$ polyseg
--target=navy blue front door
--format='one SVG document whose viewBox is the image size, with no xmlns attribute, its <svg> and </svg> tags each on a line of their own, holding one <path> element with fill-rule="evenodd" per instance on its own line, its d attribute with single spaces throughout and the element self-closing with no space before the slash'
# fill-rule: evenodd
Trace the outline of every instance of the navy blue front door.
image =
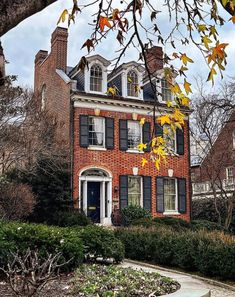
<svg viewBox="0 0 235 297">
<path fill-rule="evenodd" d="M 88 182 L 87 185 L 87 216 L 91 218 L 92 221 L 96 223 L 100 223 L 100 182 Z"/>
</svg>

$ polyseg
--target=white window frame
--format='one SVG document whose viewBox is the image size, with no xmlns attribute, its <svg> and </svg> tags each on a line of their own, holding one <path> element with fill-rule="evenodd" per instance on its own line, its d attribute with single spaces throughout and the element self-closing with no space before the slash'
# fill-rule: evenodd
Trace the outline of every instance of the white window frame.
<svg viewBox="0 0 235 297">
<path fill-rule="evenodd" d="M 142 207 L 143 207 L 143 177 L 141 176 L 128 175 L 128 179 L 131 178 L 140 178 L 140 202 L 139 206 Z M 128 181 L 128 196 L 129 194 L 129 179 Z M 130 205 L 132 205 L 128 203 L 128 207 Z M 128 197 L 128 202 L 129 200 L 129 195 Z"/>
<path fill-rule="evenodd" d="M 131 120 L 127 120 L 127 142 L 128 140 L 128 124 L 131 122 L 138 123 L 140 128 L 140 143 L 144 142 L 143 141 L 143 131 L 142 127 L 139 122 L 140 121 Z M 129 148 L 128 146 L 127 152 L 134 153 L 144 153 L 143 151 L 139 151 L 139 149 L 137 148 Z"/>
<path fill-rule="evenodd" d="M 233 149 L 235 149 L 235 130 L 232 134 L 232 139 L 233 145 Z"/>
<path fill-rule="evenodd" d="M 143 89 L 141 88 L 139 92 L 137 97 L 132 96 L 128 96 L 127 88 L 128 80 L 127 74 L 131 71 L 135 71 L 137 75 L 138 79 L 138 83 L 140 87 L 143 83 L 143 74 L 139 71 L 138 70 L 133 68 L 134 67 L 130 67 L 122 72 L 122 93 L 123 97 L 130 98 L 130 99 L 143 100 Z"/>
<path fill-rule="evenodd" d="M 162 79 L 166 79 L 165 78 L 164 70 L 160 70 L 157 72 L 156 85 L 156 89 L 158 94 L 157 95 L 158 101 L 161 103 L 167 104 L 167 101 L 163 100 L 162 96 L 159 94 L 162 94 L 162 88 L 161 83 Z M 172 102 L 174 97 L 172 93 L 171 100 Z M 173 78 L 172 80 L 174 84 L 175 80 L 175 79 Z"/>
<path fill-rule="evenodd" d="M 41 110 L 44 111 L 46 106 L 46 84 L 43 84 L 41 92 Z"/>
<path fill-rule="evenodd" d="M 100 94 L 105 95 L 107 94 L 107 69 L 99 60 L 95 60 L 91 62 L 90 62 L 88 67 L 86 67 L 84 71 L 85 83 L 84 88 L 86 93 Z M 102 91 L 100 92 L 90 90 L 90 71 L 92 66 L 95 66 L 93 65 L 97 65 L 101 67 L 102 71 Z"/>
<path fill-rule="evenodd" d="M 106 150 L 105 145 L 105 119 L 104 117 L 94 116 L 89 116 L 88 119 L 88 142 L 89 140 L 89 132 L 90 134 L 89 126 L 90 126 L 89 122 L 90 118 L 102 119 L 103 125 L 103 143 L 102 147 L 101 145 L 93 145 L 89 144 L 88 149 L 102 150 Z"/>
<path fill-rule="evenodd" d="M 173 215 L 173 214 L 177 215 L 179 214 L 178 209 L 178 185 L 177 178 L 164 178 L 164 181 L 167 180 L 174 180 L 175 182 L 175 210 L 165 210 L 165 198 L 164 199 L 164 211 L 163 215 Z M 164 198 L 165 196 L 165 189 L 164 182 L 163 183 L 163 192 Z"/>
<path fill-rule="evenodd" d="M 233 173 L 233 168 L 234 167 L 230 166 L 226 168 L 226 179 L 228 180 L 234 177 Z M 231 171 L 232 172 L 232 176 L 229 176 L 229 171 Z"/>
</svg>

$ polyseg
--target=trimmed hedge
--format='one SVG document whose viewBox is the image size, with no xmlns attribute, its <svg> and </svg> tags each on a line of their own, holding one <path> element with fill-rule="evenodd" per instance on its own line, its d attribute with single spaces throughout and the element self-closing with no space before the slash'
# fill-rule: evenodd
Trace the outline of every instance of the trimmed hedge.
<svg viewBox="0 0 235 297">
<path fill-rule="evenodd" d="M 142 219 L 147 218 L 151 219 L 151 213 L 147 210 L 140 206 L 132 205 L 128 205 L 130 206 L 127 206 L 122 209 L 121 210 L 121 225 L 125 226 L 129 226 L 130 225 L 135 221 L 139 219 Z"/>
<path fill-rule="evenodd" d="M 55 225 L 61 227 L 83 226 L 87 226 L 87 225 L 91 224 L 91 220 L 82 212 L 78 210 L 70 210 L 66 211 L 59 211 L 54 214 L 53 217 L 52 225 Z"/>
<path fill-rule="evenodd" d="M 85 253 L 106 259 L 107 258 L 114 258 L 116 262 L 120 262 L 124 257 L 124 248 L 122 242 L 115 237 L 113 232 L 101 227 L 91 225 L 86 227 L 63 228 L 43 225 L 42 224 L 10 223 L 0 222 L 0 267 L 4 267 L 10 259 L 11 255 L 10 251 L 24 253 L 29 248 L 33 250 L 39 250 L 39 257 L 47 257 L 47 253 L 51 253 L 54 254 L 58 252 L 62 253 L 61 261 L 65 262 L 72 259 L 65 267 L 68 270 L 72 270 L 83 262 Z"/>
<path fill-rule="evenodd" d="M 162 265 L 179 267 L 191 271 L 198 271 L 209 276 L 216 276 L 222 278 L 235 280 L 235 237 L 219 232 L 207 232 L 203 230 L 197 232 L 189 231 L 176 232 L 172 229 L 158 226 L 158 228 L 153 227 L 148 229 L 139 227 L 125 228 L 120 228 L 115 231 L 116 237 L 122 241 L 125 247 L 125 254 L 127 258 L 144 261 L 145 260 L 153 262 Z"/>
</svg>

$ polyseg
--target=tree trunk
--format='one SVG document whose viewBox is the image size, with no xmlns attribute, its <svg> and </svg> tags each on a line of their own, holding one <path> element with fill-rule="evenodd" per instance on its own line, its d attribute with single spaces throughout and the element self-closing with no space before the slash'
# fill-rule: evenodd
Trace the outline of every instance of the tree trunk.
<svg viewBox="0 0 235 297">
<path fill-rule="evenodd" d="M 0 37 L 20 23 L 22 21 L 28 17 L 40 11 L 51 4 L 57 1 L 58 0 L 1 0 L 0 3 Z"/>
</svg>

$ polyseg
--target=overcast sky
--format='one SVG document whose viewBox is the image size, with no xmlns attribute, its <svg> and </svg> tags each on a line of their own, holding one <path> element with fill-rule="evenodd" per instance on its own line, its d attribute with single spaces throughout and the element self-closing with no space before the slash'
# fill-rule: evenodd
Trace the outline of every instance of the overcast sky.
<svg viewBox="0 0 235 297">
<path fill-rule="evenodd" d="M 39 49 L 50 50 L 50 37 L 56 26 L 58 18 L 64 8 L 69 8 L 69 5 L 72 1 L 59 0 L 39 13 L 25 20 L 16 27 L 4 35 L 1 39 L 7 61 L 7 74 L 18 75 L 18 84 L 26 86 L 33 86 L 34 70 L 34 58 Z M 86 50 L 80 50 L 81 46 L 91 33 L 90 28 L 86 22 L 95 10 L 92 6 L 86 14 L 78 15 L 76 20 L 76 24 L 70 26 L 69 31 L 68 56 L 68 66 L 75 66 L 78 62 L 81 56 L 86 55 Z M 227 49 L 228 57 L 228 63 L 224 77 L 235 77 L 235 26 L 230 22 L 219 30 L 220 36 L 220 42 L 226 42 L 230 44 Z M 208 69 L 198 49 L 191 45 L 187 47 L 187 53 L 195 62 L 190 68 L 190 77 L 192 81 L 193 76 L 202 76 L 206 79 L 208 73 Z M 108 59 L 114 58 L 115 52 L 118 48 L 118 43 L 113 41 L 116 36 L 112 36 L 97 47 L 96 52 Z M 135 50 L 130 50 L 124 60 L 138 60 L 138 54 Z M 168 21 L 165 14 L 163 13 L 160 20 L 162 23 L 163 32 L 167 27 Z M 230 17 L 225 11 L 223 15 L 227 21 Z M 217 83 L 221 80 L 217 77 Z M 208 84 L 208 89 L 212 85 Z"/>
</svg>

